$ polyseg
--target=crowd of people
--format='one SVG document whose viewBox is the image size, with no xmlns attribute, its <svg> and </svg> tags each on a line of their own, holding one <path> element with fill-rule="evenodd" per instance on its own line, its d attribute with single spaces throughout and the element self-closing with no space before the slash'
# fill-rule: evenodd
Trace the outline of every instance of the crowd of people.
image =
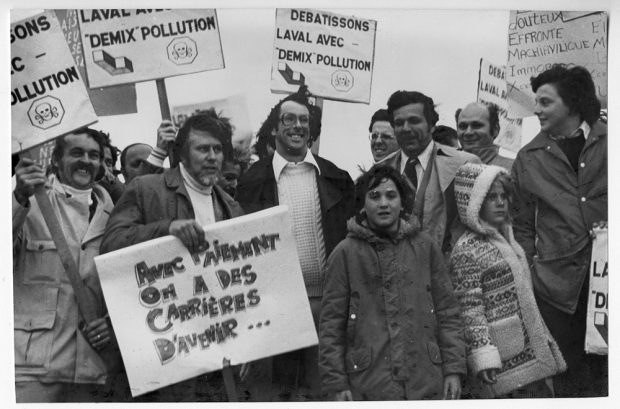
<svg viewBox="0 0 620 409">
<path fill-rule="evenodd" d="M 250 164 L 235 159 L 231 121 L 212 110 L 196 112 L 178 128 L 169 120 L 159 124 L 155 148 L 143 143 L 129 145 L 120 153 L 105 133 L 84 127 L 57 138 L 49 167 L 44 168 L 23 156 L 16 165 L 13 201 L 15 384 L 17 402 L 191 401 L 227 400 L 220 372 L 193 378 L 133 399 L 93 260 L 95 256 L 159 237 L 173 234 L 193 253 L 207 247 L 204 226 L 282 204 L 288 206 L 308 302 L 320 344 L 238 366 L 235 376 L 243 401 L 374 400 L 608 396 L 607 357 L 584 352 L 592 229 L 607 226 L 607 129 L 589 72 L 584 67 L 555 65 L 530 80 L 541 132 L 519 151 L 515 160 L 501 156 L 494 140 L 501 130 L 496 106 L 472 102 L 456 112 L 456 129 L 439 124 L 434 99 L 418 91 L 396 91 L 371 118 L 368 132 L 374 164 L 354 182 L 346 171 L 310 150 L 321 133 L 321 110 L 309 102 L 311 96 L 305 87 L 277 102 L 260 128 L 254 148 L 259 159 Z M 82 280 L 76 284 L 67 277 L 61 249 L 56 246 L 34 192 L 43 185 Z M 87 301 L 97 317 L 88 321 L 77 298 Z"/>
</svg>

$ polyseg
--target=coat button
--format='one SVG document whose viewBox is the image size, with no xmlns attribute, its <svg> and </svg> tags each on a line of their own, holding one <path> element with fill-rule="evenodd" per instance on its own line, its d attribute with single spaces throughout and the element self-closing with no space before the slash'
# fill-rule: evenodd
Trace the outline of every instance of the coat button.
<svg viewBox="0 0 620 409">
<path fill-rule="evenodd" d="M 44 247 L 41 243 L 38 247 L 39 250 L 43 250 Z"/>
<path fill-rule="evenodd" d="M 432 313 L 434 313 L 434 309 L 432 307 L 430 311 Z"/>
<path fill-rule="evenodd" d="M 350 318 L 353 320 L 357 319 L 356 318 L 356 313 L 355 315 L 354 313 L 350 315 Z"/>
<path fill-rule="evenodd" d="M 358 365 L 356 364 L 354 364 L 353 367 L 354 369 L 358 369 Z"/>
<path fill-rule="evenodd" d="M 581 202 L 586 202 L 586 197 L 581 197 Z"/>
<path fill-rule="evenodd" d="M 580 162 L 580 167 L 583 168 L 585 167 L 585 163 L 583 161 L 581 164 Z"/>
</svg>

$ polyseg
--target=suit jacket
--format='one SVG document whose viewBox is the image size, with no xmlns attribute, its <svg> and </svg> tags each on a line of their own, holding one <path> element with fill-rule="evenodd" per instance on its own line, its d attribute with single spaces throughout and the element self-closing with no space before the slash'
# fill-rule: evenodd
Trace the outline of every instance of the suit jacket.
<svg viewBox="0 0 620 409">
<path fill-rule="evenodd" d="M 318 190 L 321 205 L 322 223 L 326 254 L 328 256 L 336 245 L 346 236 L 346 221 L 354 214 L 354 187 L 352 179 L 347 172 L 337 167 L 331 162 L 318 156 L 313 155 L 320 169 L 320 174 L 316 173 Z M 279 199 L 272 161 L 272 156 L 255 162 L 244 174 L 238 184 L 235 198 L 246 213 L 251 213 L 278 205 Z"/>
<path fill-rule="evenodd" d="M 444 145 L 434 142 L 437 148 L 437 154 L 433 163 L 427 165 L 432 166 L 434 177 L 432 175 L 424 196 L 424 202 L 422 222 L 423 230 L 428 232 L 441 246 L 444 253 L 448 253 L 464 229 L 458 218 L 458 214 L 454 197 L 454 189 L 453 182 L 458 168 L 467 162 L 480 163 L 480 159 L 475 155 Z M 402 156 L 400 152 L 381 164 L 400 170 Z M 433 208 L 438 208 L 445 213 L 445 225 L 441 226 L 441 220 L 430 212 Z M 437 203 L 437 197 L 443 198 L 443 203 Z M 441 196 L 436 194 L 438 188 L 441 192 Z M 408 209 L 410 214 L 413 209 Z"/>
</svg>

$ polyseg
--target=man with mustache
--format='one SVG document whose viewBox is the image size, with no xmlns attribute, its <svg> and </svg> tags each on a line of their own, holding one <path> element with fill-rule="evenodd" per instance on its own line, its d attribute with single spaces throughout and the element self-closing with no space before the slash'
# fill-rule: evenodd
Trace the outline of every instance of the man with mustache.
<svg viewBox="0 0 620 409">
<path fill-rule="evenodd" d="M 228 119 L 219 116 L 213 109 L 192 115 L 180 129 L 174 143 L 174 155 L 181 160 L 177 167 L 166 169 L 162 173 L 139 176 L 130 183 L 111 214 L 101 245 L 101 254 L 163 236 L 174 235 L 193 253 L 204 250 L 207 244 L 203 226 L 242 215 L 241 207 L 216 183 L 220 176 L 223 160 L 232 157 L 232 127 Z M 158 390 L 141 399 L 145 400 L 168 401 L 196 401 L 196 378 Z"/>
<path fill-rule="evenodd" d="M 22 157 L 16 167 L 16 185 L 13 195 L 14 315 L 16 399 L 18 403 L 25 402 L 95 401 L 100 399 L 105 389 L 103 385 L 106 381 L 106 364 L 98 354 L 111 343 L 113 336 L 107 319 L 104 301 L 93 258 L 98 255 L 102 234 L 113 206 L 110 196 L 103 188 L 95 183 L 96 176 L 102 168 L 104 141 L 102 133 L 88 128 L 82 128 L 57 138 L 51 160 L 51 174 L 47 176 L 42 168 L 30 159 Z M 85 287 L 83 292 L 100 318 L 88 323 L 82 320 L 74 291 L 38 203 L 33 196 L 35 187 L 43 183 L 52 208 L 61 225 L 71 254 L 76 263 Z"/>
<path fill-rule="evenodd" d="M 244 174 L 238 183 L 236 197 L 246 214 L 282 204 L 288 205 L 302 272 L 317 332 L 323 288 L 323 281 L 327 258 L 337 243 L 346 236 L 346 220 L 353 215 L 354 195 L 354 186 L 349 174 L 329 161 L 311 153 L 309 147 L 319 136 L 321 124 L 319 108 L 309 104 L 305 88 L 301 87 L 297 93 L 289 95 L 274 106 L 261 129 L 268 130 L 274 136 L 276 149 L 272 157 L 266 157 L 253 164 Z M 249 384 L 252 400 L 320 400 L 320 380 L 318 372 L 318 345 L 263 360 L 251 365 Z"/>
<path fill-rule="evenodd" d="M 580 66 L 567 67 L 557 64 L 530 80 L 535 96 L 534 112 L 539 119 L 541 131 L 534 139 L 520 150 L 512 168 L 512 175 L 516 189 L 512 209 L 515 238 L 523 248 L 531 268 L 533 288 L 541 314 L 553 336 L 557 341 L 568 366 L 568 371 L 553 378 L 557 397 L 580 397 L 607 396 L 607 357 L 584 353 L 589 285 L 589 271 L 592 249 L 591 230 L 598 225 L 606 226 L 608 214 L 607 127 L 599 118 L 601 105 L 597 97 L 595 85 L 588 69 Z"/>
<path fill-rule="evenodd" d="M 462 225 L 458 222 L 453 183 L 458 167 L 467 162 L 480 163 L 480 159 L 474 155 L 435 142 L 432 138 L 432 132 L 439 118 L 432 98 L 416 91 L 397 91 L 391 95 L 388 101 L 388 111 L 400 150 L 399 154 L 381 163 L 399 170 L 408 179 L 411 188 L 416 192 L 413 208 L 405 210 L 417 218 L 426 232 L 441 246 L 444 253 L 448 253 L 462 230 Z"/>
<path fill-rule="evenodd" d="M 499 147 L 493 143 L 500 131 L 498 107 L 493 104 L 485 104 L 477 102 L 472 102 L 463 109 L 458 109 L 455 114 L 457 125 L 457 137 L 461 146 L 464 151 L 474 154 L 480 158 L 484 164 L 500 166 L 510 171 L 513 161 L 512 159 L 499 155 Z"/>
</svg>

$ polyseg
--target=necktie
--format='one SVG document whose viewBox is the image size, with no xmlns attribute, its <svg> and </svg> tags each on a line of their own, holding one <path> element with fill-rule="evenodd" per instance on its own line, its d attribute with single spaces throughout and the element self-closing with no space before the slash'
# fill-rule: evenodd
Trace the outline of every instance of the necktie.
<svg viewBox="0 0 620 409">
<path fill-rule="evenodd" d="M 410 180 L 414 187 L 418 187 L 417 173 L 416 172 L 415 165 L 420 162 L 419 161 L 417 157 L 415 158 L 409 158 L 406 163 L 404 170 L 404 173 L 406 177 Z"/>
</svg>

